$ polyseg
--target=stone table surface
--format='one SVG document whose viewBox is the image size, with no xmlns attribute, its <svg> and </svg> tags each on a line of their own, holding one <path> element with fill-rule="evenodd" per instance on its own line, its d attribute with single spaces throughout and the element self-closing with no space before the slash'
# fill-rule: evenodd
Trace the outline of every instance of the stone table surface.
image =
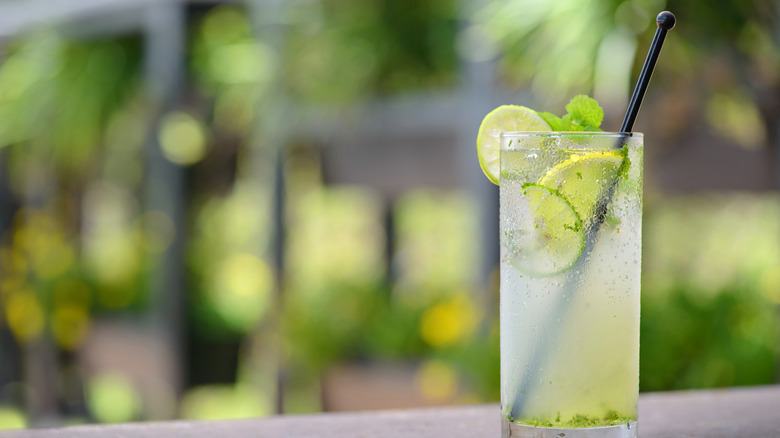
<svg viewBox="0 0 780 438">
<path fill-rule="evenodd" d="M 294 415 L 242 420 L 218 421 L 176 421 L 152 423 L 135 423 L 107 426 L 94 425 L 62 428 L 12 431 L 0 432 L 0 438 L 44 438 L 67 437 L 81 438 L 218 437 L 306 438 L 310 437 L 369 438 L 425 438 L 500 437 L 498 404 L 435 408 L 347 413 L 329 413 L 313 415 Z M 714 438 L 738 437 L 743 438 L 780 438 L 780 385 L 726 389 L 648 393 L 640 394 L 639 413 L 639 430 L 641 438 L 687 438 L 691 437 Z"/>
</svg>

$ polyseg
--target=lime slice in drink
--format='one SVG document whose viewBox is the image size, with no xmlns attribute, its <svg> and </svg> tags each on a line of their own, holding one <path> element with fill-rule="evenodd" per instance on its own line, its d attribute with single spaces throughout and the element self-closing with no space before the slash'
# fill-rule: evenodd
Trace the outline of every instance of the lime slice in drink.
<svg viewBox="0 0 780 438">
<path fill-rule="evenodd" d="M 589 152 L 573 156 L 552 168 L 547 173 L 539 182 L 539 184 L 557 191 L 562 196 L 570 203 L 587 227 L 594 220 L 597 206 L 601 197 L 605 196 L 606 190 L 616 179 L 624 158 L 620 150 L 615 151 Z"/>
<path fill-rule="evenodd" d="M 571 203 L 555 190 L 538 184 L 525 184 L 522 189 L 523 196 L 527 198 L 530 214 L 527 223 L 518 223 L 518 229 L 506 231 L 508 257 L 511 263 L 521 272 L 534 277 L 544 277 L 557 275 L 572 266 L 578 259 L 584 248 L 585 238 L 583 223 Z"/>
<path fill-rule="evenodd" d="M 521 131 L 551 131 L 550 126 L 534 111 L 526 107 L 513 105 L 503 105 L 490 112 L 482 121 L 477 138 L 477 149 L 480 166 L 487 177 L 495 184 L 499 185 L 500 159 L 500 132 Z"/>
</svg>

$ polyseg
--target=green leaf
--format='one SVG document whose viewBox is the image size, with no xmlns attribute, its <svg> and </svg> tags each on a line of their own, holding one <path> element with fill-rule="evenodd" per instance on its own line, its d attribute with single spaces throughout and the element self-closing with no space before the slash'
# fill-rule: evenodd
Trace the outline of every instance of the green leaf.
<svg viewBox="0 0 780 438">
<path fill-rule="evenodd" d="M 553 131 L 558 131 L 562 130 L 561 127 L 562 122 L 561 118 L 549 112 L 537 112 L 538 115 L 548 123 Z"/>
<path fill-rule="evenodd" d="M 601 131 L 600 126 L 604 116 L 603 110 L 599 105 L 596 100 L 585 95 L 577 95 L 566 106 L 567 113 L 563 117 L 559 117 L 549 112 L 536 112 L 550 126 L 553 131 L 584 131 L 588 132 Z"/>
<path fill-rule="evenodd" d="M 576 95 L 566 106 L 567 114 L 570 118 L 572 125 L 580 128 L 576 130 L 595 131 L 600 131 L 600 125 L 603 119 L 604 115 L 603 109 L 601 108 L 596 100 L 585 95 Z"/>
<path fill-rule="evenodd" d="M 619 169 L 618 170 L 618 176 L 628 180 L 628 173 L 631 166 L 631 162 L 628 156 L 628 145 L 624 145 L 621 149 L 620 152 L 623 157 L 623 160 Z"/>
<path fill-rule="evenodd" d="M 560 131 L 580 131 L 583 129 L 579 126 L 575 125 L 572 121 L 571 114 L 565 114 L 561 120 Z"/>
</svg>

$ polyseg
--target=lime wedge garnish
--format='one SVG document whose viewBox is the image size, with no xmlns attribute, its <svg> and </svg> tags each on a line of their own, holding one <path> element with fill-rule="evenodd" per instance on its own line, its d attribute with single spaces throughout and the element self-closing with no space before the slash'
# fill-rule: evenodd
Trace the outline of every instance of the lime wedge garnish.
<svg viewBox="0 0 780 438">
<path fill-rule="evenodd" d="M 500 159 L 500 132 L 521 131 L 551 131 L 550 126 L 534 111 L 526 107 L 513 105 L 502 105 L 491 112 L 482 120 L 477 139 L 477 149 L 480 166 L 487 177 L 495 184 L 499 185 Z"/>
<path fill-rule="evenodd" d="M 507 254 L 511 263 L 520 271 L 528 275 L 538 277 L 554 276 L 572 266 L 578 259 L 584 248 L 585 238 L 583 223 L 571 203 L 555 190 L 538 184 L 524 184 L 522 191 L 523 196 L 527 198 L 530 214 L 527 223 L 517 223 L 517 228 L 505 231 Z"/>
<path fill-rule="evenodd" d="M 620 151 L 597 151 L 574 155 L 549 170 L 545 176 L 540 180 L 539 184 L 554 190 L 569 202 L 587 226 L 594 220 L 598 203 L 606 194 L 606 189 L 615 181 L 624 158 Z"/>
</svg>

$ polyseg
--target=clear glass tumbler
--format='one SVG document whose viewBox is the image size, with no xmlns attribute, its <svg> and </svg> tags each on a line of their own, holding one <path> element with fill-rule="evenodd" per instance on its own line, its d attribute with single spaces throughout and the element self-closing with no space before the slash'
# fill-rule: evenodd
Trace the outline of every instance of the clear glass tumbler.
<svg viewBox="0 0 780 438">
<path fill-rule="evenodd" d="M 503 437 L 575 438 L 580 437 L 636 437 L 638 389 L 643 137 L 642 133 L 587 132 L 515 132 L 501 135 L 500 212 L 501 261 L 500 266 L 501 408 Z"/>
</svg>

